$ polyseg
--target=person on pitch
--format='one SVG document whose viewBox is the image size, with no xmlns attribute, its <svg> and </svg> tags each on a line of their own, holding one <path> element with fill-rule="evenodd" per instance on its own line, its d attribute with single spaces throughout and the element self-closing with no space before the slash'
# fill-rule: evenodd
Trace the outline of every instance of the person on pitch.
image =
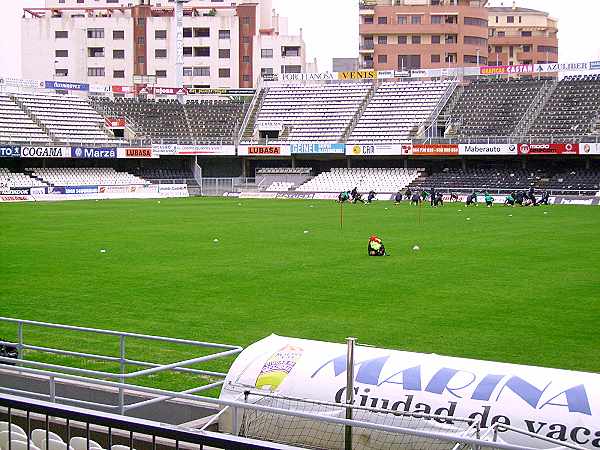
<svg viewBox="0 0 600 450">
<path fill-rule="evenodd" d="M 422 200 L 421 201 L 421 196 L 416 192 L 412 194 L 412 195 L 410 198 L 410 205 L 412 205 L 419 206 Z"/>
<path fill-rule="evenodd" d="M 450 195 L 450 202 L 453 203 L 458 202 L 459 200 L 459 198 L 457 194 L 453 192 Z"/>
<path fill-rule="evenodd" d="M 394 204 L 397 205 L 401 203 L 403 196 L 402 192 L 399 190 L 395 195 L 394 200 Z M 410 197 L 408 197 L 406 198 L 410 199 Z"/>
<path fill-rule="evenodd" d="M 409 186 L 406 190 L 404 196 L 407 200 L 410 200 L 412 197 L 412 191 Z"/>
<path fill-rule="evenodd" d="M 340 193 L 338 197 L 338 201 L 339 203 L 343 203 L 349 200 L 350 196 L 349 192 L 348 191 L 344 191 Z"/>
<path fill-rule="evenodd" d="M 513 206 L 513 208 L 515 204 L 515 200 L 512 194 L 509 194 L 505 197 L 504 206 Z"/>
<path fill-rule="evenodd" d="M 549 195 L 547 191 L 545 189 L 542 193 L 540 200 L 538 203 L 538 205 L 549 205 Z"/>
<path fill-rule="evenodd" d="M 494 197 L 492 196 L 487 192 L 486 191 L 484 198 L 486 205 L 488 208 L 492 207 L 494 201 Z"/>
<path fill-rule="evenodd" d="M 437 193 L 436 196 L 435 203 L 434 201 L 434 206 L 444 206 L 443 200 L 443 196 L 441 193 Z"/>
<path fill-rule="evenodd" d="M 435 187 L 432 186 L 430 190 L 430 206 L 432 207 L 436 207 L 437 205 L 437 197 Z"/>
<path fill-rule="evenodd" d="M 372 190 L 371 190 L 368 195 L 366 203 L 370 204 L 375 198 L 376 197 L 376 193 Z"/>
<path fill-rule="evenodd" d="M 515 204 L 517 204 L 521 206 L 523 206 L 524 198 L 524 193 L 521 191 L 518 191 L 514 197 L 515 199 Z"/>
<path fill-rule="evenodd" d="M 357 199 L 357 196 L 359 196 L 359 194 L 356 186 L 355 186 L 350 193 L 351 197 L 353 203 L 356 203 Z"/>
<path fill-rule="evenodd" d="M 477 203 L 477 195 L 474 191 L 472 194 L 468 195 L 466 200 L 466 204 L 467 208 L 469 206 L 476 205 Z"/>
<path fill-rule="evenodd" d="M 375 235 L 372 235 L 369 240 L 368 247 L 368 252 L 369 256 L 390 256 L 386 253 L 384 245 L 381 239 Z"/>
</svg>

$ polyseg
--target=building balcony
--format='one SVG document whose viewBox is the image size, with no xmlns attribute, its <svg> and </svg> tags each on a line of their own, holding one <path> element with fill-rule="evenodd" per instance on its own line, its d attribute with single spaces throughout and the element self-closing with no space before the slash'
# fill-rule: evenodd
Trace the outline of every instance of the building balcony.
<svg viewBox="0 0 600 450">
<path fill-rule="evenodd" d="M 373 53 L 374 51 L 374 43 L 372 42 L 368 43 L 366 43 L 360 44 L 359 49 L 360 52 L 363 53 Z"/>
</svg>

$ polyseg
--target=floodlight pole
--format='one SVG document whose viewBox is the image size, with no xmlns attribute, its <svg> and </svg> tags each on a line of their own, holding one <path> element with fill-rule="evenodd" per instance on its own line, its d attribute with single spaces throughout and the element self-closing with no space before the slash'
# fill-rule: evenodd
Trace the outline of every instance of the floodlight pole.
<svg viewBox="0 0 600 450">
<path fill-rule="evenodd" d="M 346 397 L 346 404 L 350 406 L 354 403 L 354 350 L 357 338 L 350 337 L 346 338 L 347 348 L 346 372 L 347 374 Z M 352 427 L 346 424 L 345 429 L 345 450 L 352 450 Z M 346 419 L 351 420 L 353 415 L 351 407 L 346 407 Z"/>
</svg>

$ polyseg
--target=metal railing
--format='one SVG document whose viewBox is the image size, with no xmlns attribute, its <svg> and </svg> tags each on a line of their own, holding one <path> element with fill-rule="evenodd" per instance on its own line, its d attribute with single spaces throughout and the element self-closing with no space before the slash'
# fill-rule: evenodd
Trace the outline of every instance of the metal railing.
<svg viewBox="0 0 600 450">
<path fill-rule="evenodd" d="M 28 366 L 39 369 L 59 371 L 88 377 L 119 380 L 119 387 L 118 404 L 115 408 L 122 414 L 126 411 L 145 405 L 146 401 L 125 405 L 125 386 L 134 379 L 153 374 L 169 371 L 221 378 L 221 380 L 191 389 L 185 392 L 190 393 L 200 392 L 222 386 L 226 373 L 186 367 L 188 366 L 238 354 L 242 351 L 242 347 L 230 345 L 164 337 L 84 327 L 73 326 L 10 318 L 0 317 L 0 323 L 16 325 L 17 333 L 17 342 L 0 341 L 0 344 L 13 345 L 19 350 L 18 370 L 27 372 Z M 41 328 L 87 334 L 108 336 L 118 341 L 119 356 L 110 356 L 85 352 L 73 351 L 29 344 L 25 341 L 25 332 L 27 328 Z M 160 364 L 128 358 L 126 351 L 127 338 L 155 342 L 185 345 L 198 349 L 215 351 L 215 353 L 167 364 Z M 33 351 L 51 355 L 57 355 L 104 362 L 109 363 L 119 363 L 119 373 L 90 369 L 85 369 L 24 359 L 24 351 Z M 46 396 L 53 402 L 57 400 L 56 394 L 56 380 L 65 377 L 64 373 L 55 372 L 48 380 L 50 393 Z M 143 369 L 126 373 L 128 366 L 141 367 Z M 91 402 L 83 402 L 87 407 L 93 404 L 104 408 L 108 405 Z M 8 358 L 0 357 L 0 361 L 11 362 Z M 78 400 L 71 400 L 76 403 L 83 403 Z"/>
<path fill-rule="evenodd" d="M 566 135 L 562 136 L 523 136 L 521 137 L 507 136 L 469 137 L 469 136 L 443 137 L 436 137 L 424 139 L 413 139 L 412 144 L 425 142 L 429 143 L 452 144 L 523 144 L 570 143 L 579 143 L 583 142 L 590 143 L 600 143 L 600 135 Z M 407 143 L 404 141 L 388 141 L 385 143 Z"/>
</svg>

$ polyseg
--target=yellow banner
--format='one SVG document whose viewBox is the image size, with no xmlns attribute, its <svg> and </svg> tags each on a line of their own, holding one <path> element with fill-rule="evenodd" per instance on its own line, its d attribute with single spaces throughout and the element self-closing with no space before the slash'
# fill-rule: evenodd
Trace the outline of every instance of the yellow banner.
<svg viewBox="0 0 600 450">
<path fill-rule="evenodd" d="M 338 72 L 338 79 L 342 80 L 359 79 L 377 79 L 377 71 L 371 70 L 373 71 L 358 71 L 342 72 Z"/>
</svg>

